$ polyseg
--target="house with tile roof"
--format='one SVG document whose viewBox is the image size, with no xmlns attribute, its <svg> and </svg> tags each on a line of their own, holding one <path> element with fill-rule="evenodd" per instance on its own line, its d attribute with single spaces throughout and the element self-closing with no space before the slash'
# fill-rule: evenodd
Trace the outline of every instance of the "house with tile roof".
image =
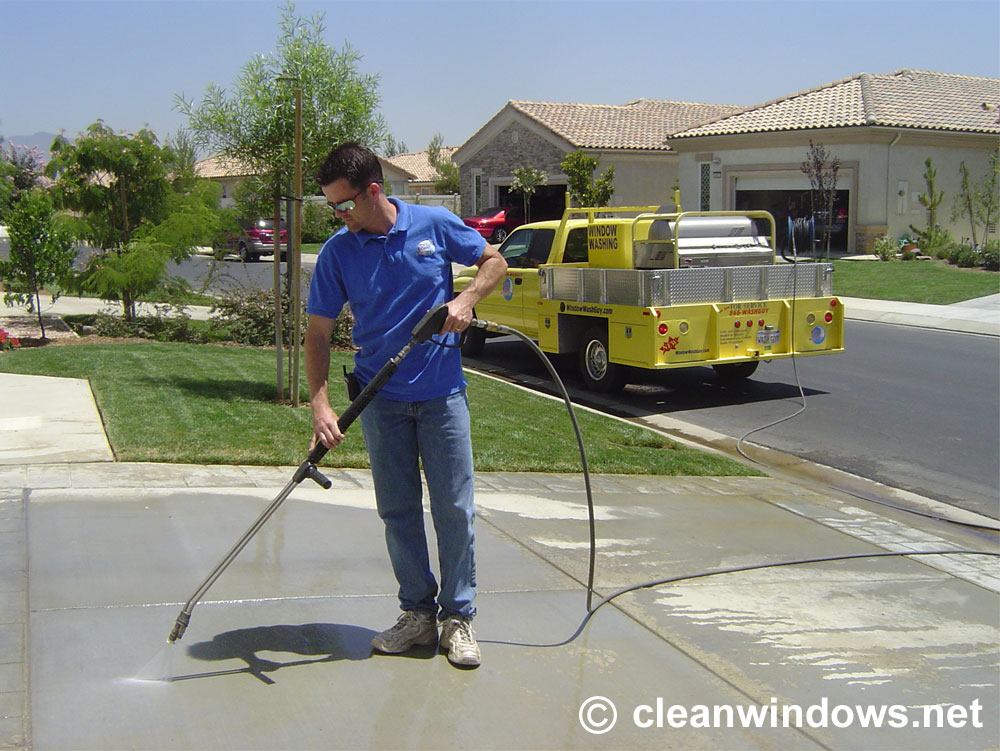
<svg viewBox="0 0 1000 751">
<path fill-rule="evenodd" d="M 195 163 L 195 173 L 200 177 L 212 180 L 221 186 L 220 207 L 225 208 L 231 208 L 234 204 L 234 190 L 239 183 L 252 175 L 252 171 L 244 165 L 240 165 L 233 161 L 221 155 L 214 155 L 200 160 Z"/>
<path fill-rule="evenodd" d="M 738 106 L 641 99 L 621 105 L 605 105 L 517 101 L 511 101 L 454 153 L 453 160 L 460 167 L 462 214 L 468 216 L 490 206 L 520 204 L 521 196 L 509 194 L 514 170 L 529 166 L 547 173 L 547 181 L 532 198 L 531 214 L 534 219 L 560 216 L 564 206 L 567 178 L 560 165 L 566 154 L 580 149 L 599 160 L 599 172 L 614 164 L 615 170 L 613 205 L 672 201 L 672 190 L 678 179 L 677 156 L 665 139 L 666 134 L 742 110 Z"/>
<path fill-rule="evenodd" d="M 240 182 L 252 176 L 252 171 L 244 165 L 239 164 L 220 155 L 213 155 L 195 163 L 195 171 L 198 176 L 213 180 L 222 186 L 222 195 L 219 202 L 222 208 L 231 208 L 234 204 L 234 190 Z M 382 157 L 379 157 L 386 183 L 390 185 L 393 192 L 397 194 L 406 193 L 408 184 L 416 179 L 415 175 L 402 166 Z M 314 183 L 311 176 L 306 176 L 307 185 L 306 189 L 307 195 Z"/>
<path fill-rule="evenodd" d="M 388 157 L 389 162 L 412 176 L 405 184 L 405 190 L 400 190 L 399 193 L 422 195 L 434 194 L 436 191 L 434 185 L 440 178 L 436 168 L 429 162 L 428 149 L 423 151 L 403 153 Z M 441 146 L 440 151 L 442 159 L 450 159 L 458 147 L 450 146 Z"/>
<path fill-rule="evenodd" d="M 961 187 L 960 166 L 964 162 L 975 182 L 987 172 L 990 153 L 1000 145 L 1000 79 L 901 69 L 885 75 L 859 74 L 670 132 L 666 142 L 679 159 L 679 180 L 684 208 L 720 210 L 766 209 L 776 216 L 780 243 L 787 242 L 787 218 L 810 214 L 810 181 L 801 169 L 811 141 L 822 146 L 841 162 L 834 215 L 844 218 L 834 236 L 834 248 L 849 252 L 868 252 L 874 239 L 886 233 L 895 238 L 927 226 L 927 212 L 917 198 L 927 190 L 923 175 L 928 157 L 937 171 L 936 189 L 946 194 L 937 218 L 957 242 L 971 238 L 968 219 L 951 220 L 952 207 Z"/>
</svg>

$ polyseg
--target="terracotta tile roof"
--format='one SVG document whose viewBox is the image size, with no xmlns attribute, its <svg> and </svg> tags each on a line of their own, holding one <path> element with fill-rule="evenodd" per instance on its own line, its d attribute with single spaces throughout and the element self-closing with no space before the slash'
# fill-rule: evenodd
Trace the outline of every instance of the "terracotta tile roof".
<svg viewBox="0 0 1000 751">
<path fill-rule="evenodd" d="M 742 110 L 740 106 L 640 99 L 621 105 L 603 105 L 516 101 L 509 102 L 510 106 L 564 138 L 577 148 L 628 149 L 648 149 L 665 150 L 669 149 L 664 139 L 671 132 Z"/>
<path fill-rule="evenodd" d="M 429 163 L 427 150 L 398 154 L 386 159 L 393 165 L 413 175 L 413 179 L 418 182 L 433 182 L 439 179 L 436 169 Z M 458 147 L 441 147 L 440 151 L 443 158 L 450 159 Z"/>
<path fill-rule="evenodd" d="M 244 177 L 253 173 L 250 169 L 230 161 L 220 155 L 215 155 L 195 162 L 195 170 L 197 175 L 204 178 Z"/>
<path fill-rule="evenodd" d="M 840 127 L 878 126 L 981 133 L 1000 133 L 1000 79 L 912 70 L 901 70 L 888 74 L 860 74 L 755 106 L 673 134 L 672 138 Z"/>
</svg>

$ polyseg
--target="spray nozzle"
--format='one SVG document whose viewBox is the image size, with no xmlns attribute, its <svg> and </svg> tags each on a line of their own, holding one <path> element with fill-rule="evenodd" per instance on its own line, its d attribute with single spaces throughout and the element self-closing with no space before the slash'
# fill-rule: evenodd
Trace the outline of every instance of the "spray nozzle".
<svg viewBox="0 0 1000 751">
<path fill-rule="evenodd" d="M 190 619 L 190 615 L 187 611 L 182 611 L 179 616 L 168 638 L 168 644 L 173 643 L 182 637 L 188 625 Z"/>
</svg>

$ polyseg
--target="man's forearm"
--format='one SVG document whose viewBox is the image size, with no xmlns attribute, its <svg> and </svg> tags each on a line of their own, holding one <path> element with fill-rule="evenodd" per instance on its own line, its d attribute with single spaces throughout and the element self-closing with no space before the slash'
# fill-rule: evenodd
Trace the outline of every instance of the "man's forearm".
<svg viewBox="0 0 1000 751">
<path fill-rule="evenodd" d="M 305 358 L 306 372 L 310 398 L 310 403 L 314 410 L 318 404 L 329 406 L 328 382 L 329 375 L 330 344 L 328 339 L 320 334 L 307 332 L 305 339 Z"/>
<path fill-rule="evenodd" d="M 503 277 L 507 269 L 507 264 L 504 258 L 489 244 L 487 248 L 489 252 L 488 256 L 482 261 L 476 274 L 465 289 L 458 296 L 462 301 L 472 307 L 493 290 Z"/>
</svg>

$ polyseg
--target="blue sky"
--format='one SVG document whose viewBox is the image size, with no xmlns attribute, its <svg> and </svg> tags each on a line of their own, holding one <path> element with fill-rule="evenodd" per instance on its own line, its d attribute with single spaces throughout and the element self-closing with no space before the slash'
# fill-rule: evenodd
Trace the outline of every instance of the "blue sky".
<svg viewBox="0 0 1000 751">
<path fill-rule="evenodd" d="M 896 1 L 842 0 L 637 1 L 533 0 L 529 2 L 353 0 L 349 2 L 296 3 L 298 16 L 324 11 L 328 43 L 340 49 L 347 40 L 362 55 L 361 70 L 380 74 L 381 110 L 394 137 L 418 151 L 439 131 L 447 144 L 460 145 L 511 99 L 612 104 L 643 98 L 751 105 L 862 72 L 887 73 L 902 67 L 1000 78 L 1000 3 L 995 0 Z M 186 123 L 173 106 L 176 93 L 199 99 L 210 82 L 229 87 L 251 55 L 274 50 L 280 2 L 236 2 L 153 0 L 98 2 L 86 0 L 0 0 L 0 136 L 66 131 L 71 137 L 99 117 L 116 130 L 135 130 L 147 124 L 164 137 Z"/>
</svg>

